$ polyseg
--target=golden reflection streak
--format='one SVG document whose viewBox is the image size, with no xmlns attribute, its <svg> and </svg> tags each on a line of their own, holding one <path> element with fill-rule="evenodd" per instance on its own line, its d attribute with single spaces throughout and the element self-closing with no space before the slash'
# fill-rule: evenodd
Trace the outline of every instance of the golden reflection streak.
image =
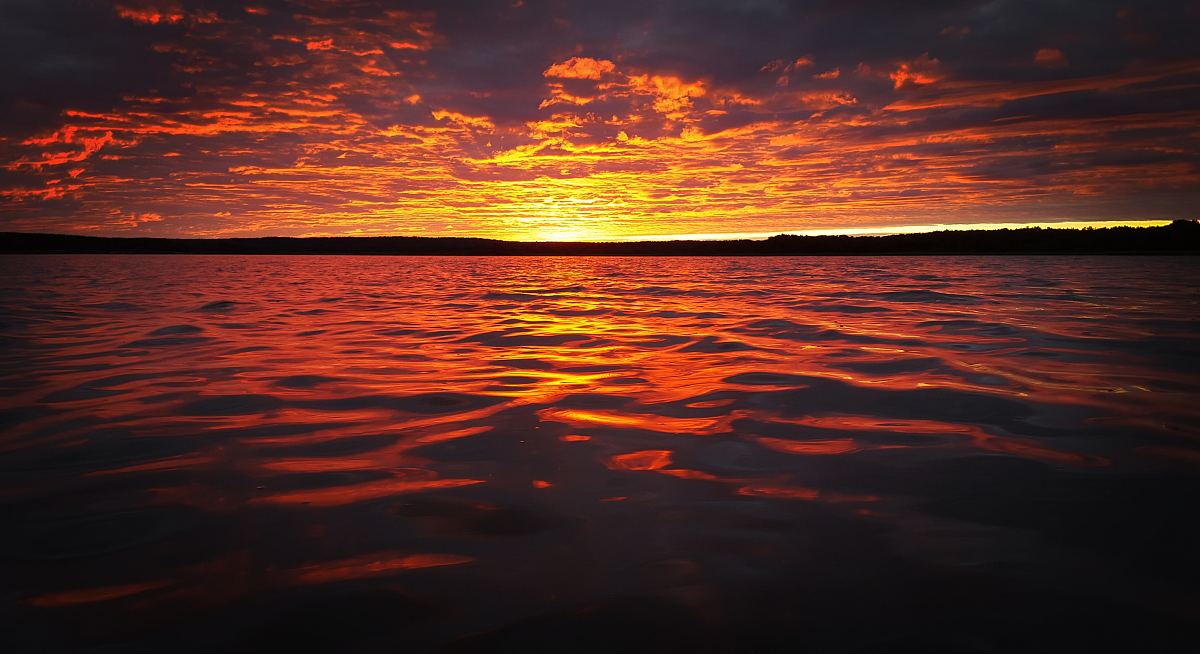
<svg viewBox="0 0 1200 654">
<path fill-rule="evenodd" d="M 575 426 L 600 426 L 629 427 L 667 433 L 684 433 L 694 435 L 706 435 L 727 430 L 730 422 L 737 417 L 733 414 L 714 418 L 688 418 L 643 414 L 621 414 L 590 410 L 545 408 L 537 413 L 542 420 L 561 422 Z"/>
</svg>

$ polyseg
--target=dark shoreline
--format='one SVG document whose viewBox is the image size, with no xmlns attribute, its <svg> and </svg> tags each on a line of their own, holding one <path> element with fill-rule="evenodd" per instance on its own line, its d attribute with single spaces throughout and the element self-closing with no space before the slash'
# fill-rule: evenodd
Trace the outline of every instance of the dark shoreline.
<svg viewBox="0 0 1200 654">
<path fill-rule="evenodd" d="M 270 237 L 209 239 L 131 238 L 9 232 L 0 232 L 0 254 L 195 254 L 364 255 L 555 256 L 718 256 L 1040 254 L 1200 254 L 1200 225 L 1194 220 L 1177 220 L 1168 225 L 1156 227 L 1114 227 L 1094 229 L 1035 228 L 935 232 L 881 236 L 775 236 L 764 240 L 597 242 L 521 242 L 476 238 L 386 236 L 382 237 Z"/>
</svg>

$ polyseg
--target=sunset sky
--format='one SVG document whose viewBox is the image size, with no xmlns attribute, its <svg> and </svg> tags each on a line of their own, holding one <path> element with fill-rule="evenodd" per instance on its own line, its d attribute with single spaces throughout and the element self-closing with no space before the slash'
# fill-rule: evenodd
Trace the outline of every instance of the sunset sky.
<svg viewBox="0 0 1200 654">
<path fill-rule="evenodd" d="M 1200 3 L 1079 1 L 791 2 L 765 0 L 666 2 L 504 0 L 436 3 L 313 0 L 203 1 L 4 0 L 0 5 L 0 230 L 148 236 L 324 235 L 384 234 L 565 240 L 754 235 L 811 231 L 883 232 L 939 225 L 1159 220 L 1197 217 L 1200 207 Z"/>
</svg>

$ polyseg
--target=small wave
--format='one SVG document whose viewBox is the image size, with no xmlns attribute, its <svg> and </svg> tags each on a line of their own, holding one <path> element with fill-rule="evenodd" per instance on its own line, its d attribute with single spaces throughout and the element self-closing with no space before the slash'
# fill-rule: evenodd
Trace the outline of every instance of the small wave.
<svg viewBox="0 0 1200 654">
<path fill-rule="evenodd" d="M 206 397 L 182 404 L 177 410 L 183 415 L 206 416 L 232 416 L 258 414 L 279 410 L 285 406 L 285 402 L 281 399 L 271 395 L 259 394 L 243 394 Z"/>
<path fill-rule="evenodd" d="M 155 336 L 196 334 L 200 333 L 204 330 L 198 326 L 187 324 L 180 324 L 160 328 L 150 332 L 148 335 Z"/>
<path fill-rule="evenodd" d="M 177 337 L 165 337 L 141 339 L 124 344 L 122 347 L 130 348 L 153 347 L 158 347 L 199 344 L 213 340 L 207 337 L 195 336 L 181 336 Z"/>
<path fill-rule="evenodd" d="M 933 327 L 939 332 L 957 334 L 976 334 L 1000 337 L 1015 336 L 1021 334 L 1022 330 L 1015 326 L 998 323 L 967 319 L 954 319 L 952 320 L 934 320 L 917 323 L 917 327 Z"/>
<path fill-rule="evenodd" d="M 984 303 L 983 299 L 972 296 L 946 293 L 928 290 L 910 290 L 908 291 L 896 291 L 877 294 L 878 297 L 891 301 L 913 303 L 946 304 L 959 305 Z"/>
<path fill-rule="evenodd" d="M 314 387 L 339 381 L 339 378 L 320 375 L 293 375 L 277 379 L 274 383 L 278 386 L 288 388 L 305 389 Z"/>
<path fill-rule="evenodd" d="M 521 333 L 517 330 L 500 330 L 471 335 L 460 339 L 460 342 L 470 342 L 492 347 L 549 346 L 559 346 L 571 343 L 577 344 L 592 340 L 591 335 L 581 334 L 535 334 Z"/>
<path fill-rule="evenodd" d="M 678 350 L 682 352 L 711 353 L 725 353 L 729 352 L 754 350 L 758 349 L 748 344 L 737 341 L 727 340 L 723 340 L 714 336 L 706 336 Z"/>
<path fill-rule="evenodd" d="M 198 310 L 203 312 L 218 313 L 224 313 L 232 311 L 237 308 L 241 303 L 235 301 L 225 300 L 218 300 L 203 305 Z"/>
</svg>

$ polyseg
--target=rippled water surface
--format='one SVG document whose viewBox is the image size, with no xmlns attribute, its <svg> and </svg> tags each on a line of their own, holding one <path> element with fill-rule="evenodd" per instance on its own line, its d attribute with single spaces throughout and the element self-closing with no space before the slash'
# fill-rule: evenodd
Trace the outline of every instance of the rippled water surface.
<svg viewBox="0 0 1200 654">
<path fill-rule="evenodd" d="M 15 652 L 88 648 L 125 651 L 289 649 L 329 651 L 579 651 L 889 651 L 900 646 L 981 651 L 1076 649 L 1101 644 L 1180 651 L 1200 618 L 1195 504 L 1200 492 L 1200 259 L 1139 257 L 719 258 L 540 258 L 11 256 L 0 258 L 0 434 L 0 620 Z"/>
</svg>

